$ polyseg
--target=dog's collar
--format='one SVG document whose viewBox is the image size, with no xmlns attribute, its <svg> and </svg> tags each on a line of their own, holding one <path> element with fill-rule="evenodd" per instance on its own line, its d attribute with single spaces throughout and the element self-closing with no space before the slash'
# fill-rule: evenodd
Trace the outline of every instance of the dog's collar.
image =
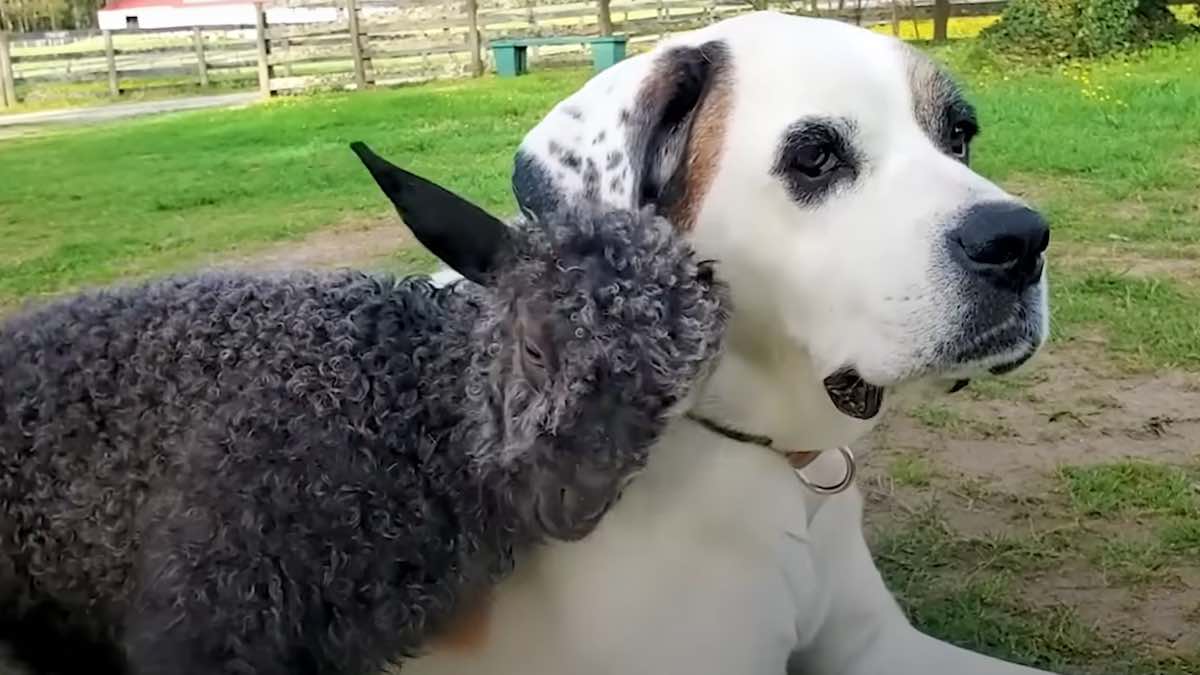
<svg viewBox="0 0 1200 675">
<path fill-rule="evenodd" d="M 856 473 L 856 462 L 851 449 L 843 445 L 837 448 L 846 465 L 845 476 L 835 485 L 823 485 L 811 482 L 801 471 L 818 458 L 823 451 L 799 450 L 788 450 L 778 448 L 770 436 L 748 433 L 723 424 L 693 412 L 687 412 L 686 417 L 709 431 L 734 441 L 756 445 L 781 453 L 785 456 L 800 482 L 806 487 L 816 493 L 826 495 L 833 495 L 844 491 L 852 484 Z"/>
</svg>

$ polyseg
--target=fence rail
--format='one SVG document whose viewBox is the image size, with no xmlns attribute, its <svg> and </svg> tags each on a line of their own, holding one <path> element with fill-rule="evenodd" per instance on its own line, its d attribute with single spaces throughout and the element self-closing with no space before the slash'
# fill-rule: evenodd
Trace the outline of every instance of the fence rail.
<svg viewBox="0 0 1200 675">
<path fill-rule="evenodd" d="M 593 35 L 606 31 L 596 0 L 444 0 L 440 2 L 415 2 L 411 0 L 333 0 L 286 0 L 288 6 L 333 8 L 336 20 L 323 23 L 270 23 L 272 5 L 256 4 L 256 25 L 192 26 L 182 28 L 0 35 L 0 105 L 16 105 L 20 88 L 47 82 L 108 81 L 108 95 L 117 97 L 129 86 L 229 85 L 252 86 L 256 82 L 264 95 L 309 88 L 360 88 L 364 86 L 478 75 L 491 65 L 488 40 L 500 37 L 563 35 Z M 613 0 L 608 12 L 612 32 L 628 35 L 631 53 L 664 36 L 691 29 L 768 4 L 766 0 Z M 769 0 L 770 9 L 799 14 L 826 16 L 865 25 L 933 18 L 944 27 L 946 17 L 935 16 L 935 0 Z M 950 16 L 995 15 L 1007 4 L 1006 0 L 951 0 Z M 586 55 L 583 45 L 530 48 L 529 60 L 577 60 Z"/>
</svg>

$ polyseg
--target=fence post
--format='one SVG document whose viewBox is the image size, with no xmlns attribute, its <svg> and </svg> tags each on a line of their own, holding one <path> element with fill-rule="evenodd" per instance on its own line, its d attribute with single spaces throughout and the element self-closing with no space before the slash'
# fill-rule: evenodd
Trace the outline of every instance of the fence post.
<svg viewBox="0 0 1200 675">
<path fill-rule="evenodd" d="M 11 58 L 9 36 L 7 32 L 0 30 L 0 105 L 6 108 L 15 106 L 18 102 L 15 87 L 15 81 L 13 71 L 13 62 Z"/>
<path fill-rule="evenodd" d="M 467 39 L 470 56 L 470 72 L 473 77 L 480 77 L 483 73 L 483 67 L 481 37 L 478 22 L 478 0 L 466 0 L 466 9 L 468 17 L 468 34 Z"/>
<path fill-rule="evenodd" d="M 269 62 L 270 54 L 270 47 L 267 32 L 266 14 L 262 2 L 255 2 L 257 52 L 258 58 L 258 74 L 260 93 L 265 97 L 270 97 L 273 93 L 271 86 L 272 68 Z"/>
<path fill-rule="evenodd" d="M 197 66 L 200 86 L 205 88 L 209 86 L 209 81 L 204 46 L 203 41 L 202 30 L 200 26 L 195 26 L 193 34 L 195 51 L 197 60 Z"/>
<path fill-rule="evenodd" d="M 933 41 L 936 43 L 946 42 L 948 38 L 948 24 L 951 12 L 950 0 L 935 0 L 933 8 Z"/>
<path fill-rule="evenodd" d="M 529 29 L 531 35 L 537 36 L 539 32 L 534 8 L 536 4 L 536 0 L 525 0 L 526 19 Z M 527 60 L 528 64 L 532 64 L 537 60 L 540 48 L 536 45 L 530 45 L 527 49 Z"/>
<path fill-rule="evenodd" d="M 115 55 L 112 32 L 104 29 L 103 34 L 105 50 L 109 92 L 110 96 L 115 97 L 119 96 L 120 92 L 118 84 L 118 75 L 116 66 Z"/>
<path fill-rule="evenodd" d="M 347 15 L 347 22 L 350 39 L 356 89 L 361 90 L 365 89 L 367 84 L 359 24 L 358 10 L 356 0 L 346 0 L 345 4 Z"/>
</svg>

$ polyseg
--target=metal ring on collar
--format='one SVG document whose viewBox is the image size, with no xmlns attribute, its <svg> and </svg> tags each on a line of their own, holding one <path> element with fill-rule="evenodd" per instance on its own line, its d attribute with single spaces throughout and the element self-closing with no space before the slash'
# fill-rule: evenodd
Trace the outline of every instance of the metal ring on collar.
<svg viewBox="0 0 1200 675">
<path fill-rule="evenodd" d="M 823 485 L 812 482 L 806 478 L 800 469 L 795 469 L 795 474 L 803 485 L 817 494 L 832 495 L 843 492 L 852 484 L 856 474 L 856 462 L 853 454 L 849 447 L 841 446 L 836 449 L 841 455 L 846 465 L 846 471 L 842 480 L 833 485 Z"/>
</svg>

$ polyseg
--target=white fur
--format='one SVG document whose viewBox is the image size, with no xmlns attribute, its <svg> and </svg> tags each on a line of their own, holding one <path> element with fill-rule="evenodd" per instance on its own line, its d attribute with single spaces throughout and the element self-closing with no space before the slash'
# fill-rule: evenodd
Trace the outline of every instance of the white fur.
<svg viewBox="0 0 1200 675">
<path fill-rule="evenodd" d="M 731 283 L 736 303 L 728 350 L 698 405 L 702 411 L 796 449 L 819 449 L 854 443 L 871 425 L 838 413 L 822 389 L 822 377 L 851 363 L 871 382 L 892 386 L 967 375 L 1008 360 L 1032 345 L 1016 344 L 980 361 L 951 367 L 934 364 L 930 355 L 952 335 L 972 303 L 935 245 L 952 213 L 975 201 L 1013 199 L 994 185 L 937 150 L 913 117 L 905 51 L 893 40 L 838 23 L 758 12 L 666 41 L 649 55 L 635 56 L 603 72 L 559 106 L 524 140 L 523 152 L 549 156 L 552 141 L 603 164 L 604 148 L 587 142 L 598 129 L 619 135 L 619 110 L 630 107 L 659 54 L 672 45 L 724 40 L 733 58 L 732 103 L 719 163 L 693 230 L 693 242 L 703 256 L 718 259 L 718 273 Z M 651 453 L 650 463 L 592 535 L 580 542 L 547 546 L 520 559 L 513 577 L 499 585 L 486 646 L 476 653 L 436 652 L 403 665 L 405 675 L 783 675 L 784 671 L 815 675 L 1031 675 L 1038 672 L 973 653 L 927 637 L 911 627 L 883 583 L 862 537 L 862 497 L 855 489 L 828 499 L 803 489 L 784 459 L 774 452 L 731 441 L 681 419 Z M 812 208 L 798 206 L 769 171 L 781 132 L 794 120 L 809 114 L 853 116 L 868 154 L 862 181 Z M 825 453 L 805 473 L 818 482 L 837 482 L 843 468 L 837 453 Z M 600 198 L 615 206 L 630 206 L 634 187 L 605 182 Z M 579 173 L 553 176 L 564 195 L 578 195 L 584 187 Z M 1044 282 L 1032 308 L 1041 327 L 1033 347 L 1045 338 Z"/>
</svg>

